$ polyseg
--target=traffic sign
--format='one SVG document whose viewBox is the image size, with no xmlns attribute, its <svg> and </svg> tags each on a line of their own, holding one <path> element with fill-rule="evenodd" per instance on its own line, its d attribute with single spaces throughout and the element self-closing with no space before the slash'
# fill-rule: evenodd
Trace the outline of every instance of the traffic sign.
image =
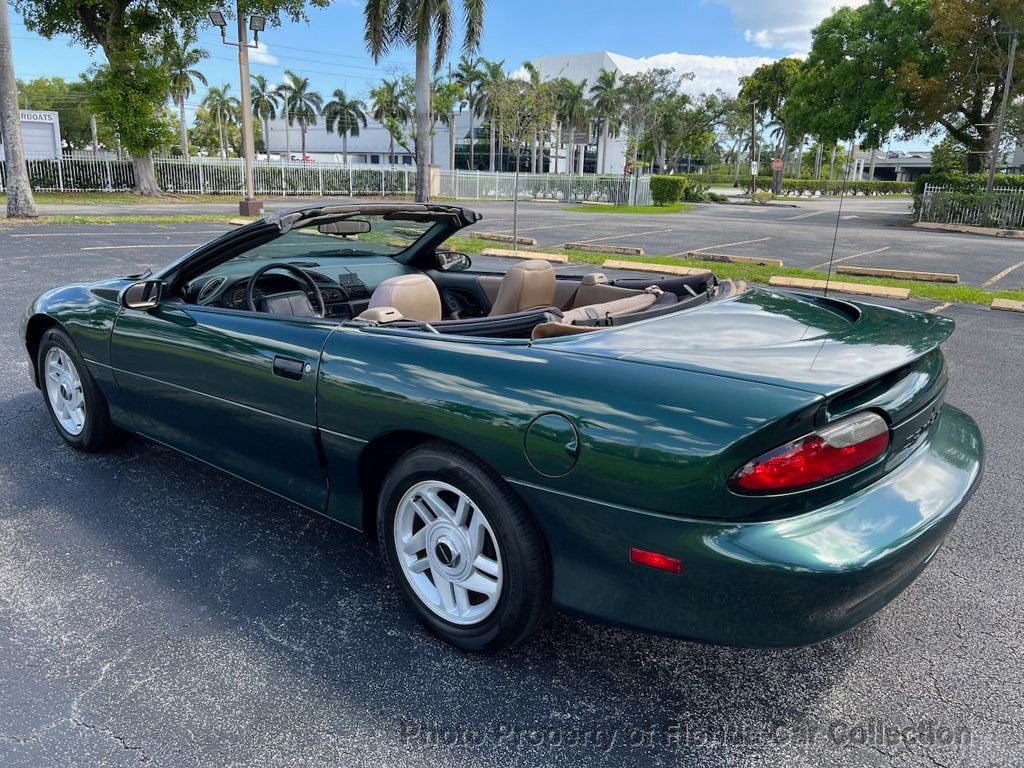
<svg viewBox="0 0 1024 768">
<path fill-rule="evenodd" d="M 782 159 L 777 158 L 772 161 L 772 171 L 777 172 L 782 171 L 784 165 Z"/>
</svg>

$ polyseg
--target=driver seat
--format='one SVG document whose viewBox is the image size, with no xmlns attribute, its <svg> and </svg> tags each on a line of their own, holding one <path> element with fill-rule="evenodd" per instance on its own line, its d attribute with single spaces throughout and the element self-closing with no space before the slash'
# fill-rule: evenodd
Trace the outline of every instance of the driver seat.
<svg viewBox="0 0 1024 768">
<path fill-rule="evenodd" d="M 442 320 L 442 312 L 440 294 L 432 280 L 423 274 L 407 274 L 389 278 L 381 282 L 372 293 L 367 311 L 382 308 L 393 308 L 405 319 L 426 322 L 434 322 Z"/>
</svg>

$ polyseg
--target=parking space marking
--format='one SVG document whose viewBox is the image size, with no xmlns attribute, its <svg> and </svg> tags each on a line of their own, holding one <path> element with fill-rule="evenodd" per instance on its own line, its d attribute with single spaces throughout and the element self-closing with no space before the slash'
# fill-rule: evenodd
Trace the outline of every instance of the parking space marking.
<svg viewBox="0 0 1024 768">
<path fill-rule="evenodd" d="M 925 311 L 930 314 L 937 314 L 952 306 L 953 304 L 952 302 L 948 302 L 940 304 Z"/>
<path fill-rule="evenodd" d="M 680 256 L 692 252 L 700 252 L 714 249 L 754 243 L 766 241 L 772 239 L 771 237 L 763 237 L 763 238 L 719 244 L 700 248 L 692 249 L 678 253 L 670 254 L 670 256 Z"/>
<path fill-rule="evenodd" d="M 560 224 L 529 227 L 521 227 L 517 230 L 521 232 L 550 229 L 555 228 L 565 228 L 585 226 L 593 226 L 593 222 L 589 221 L 588 222 L 566 223 Z M 497 230 L 502 233 L 510 233 L 512 229 Z"/>
<path fill-rule="evenodd" d="M 114 250 L 131 249 L 162 248 L 195 248 L 205 243 L 187 244 L 189 243 L 168 243 L 166 244 L 134 244 L 115 246 L 97 246 L 83 247 L 79 250 L 88 251 Z"/>
<path fill-rule="evenodd" d="M 819 211 L 814 211 L 780 219 L 786 221 L 805 219 L 816 216 L 833 213 L 833 211 L 827 210 L 823 210 Z"/>
<path fill-rule="evenodd" d="M 1024 260 L 1014 265 L 1005 269 L 987 281 L 983 283 L 981 287 L 985 288 L 990 286 L 1001 280 L 1020 267 L 1024 266 Z"/>
<path fill-rule="evenodd" d="M 813 266 L 810 269 L 814 270 L 829 266 L 831 264 L 835 264 L 847 261 L 852 259 L 886 251 L 890 249 L 889 245 L 877 249 L 827 261 L 821 263 Z"/>
<path fill-rule="evenodd" d="M 653 230 L 606 237 L 585 240 L 573 241 L 576 242 L 586 244 L 600 242 L 610 240 L 627 238 L 632 237 L 669 232 L 675 231 L 669 227 L 668 229 Z"/>
</svg>

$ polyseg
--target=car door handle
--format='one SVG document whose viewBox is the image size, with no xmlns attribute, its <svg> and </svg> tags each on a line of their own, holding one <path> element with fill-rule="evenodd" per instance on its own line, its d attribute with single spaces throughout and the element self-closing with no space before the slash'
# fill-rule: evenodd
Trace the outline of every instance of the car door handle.
<svg viewBox="0 0 1024 768">
<path fill-rule="evenodd" d="M 275 356 L 273 363 L 273 371 L 275 375 L 294 380 L 301 380 L 303 374 L 306 369 L 311 367 L 301 361 L 281 356 Z"/>
</svg>

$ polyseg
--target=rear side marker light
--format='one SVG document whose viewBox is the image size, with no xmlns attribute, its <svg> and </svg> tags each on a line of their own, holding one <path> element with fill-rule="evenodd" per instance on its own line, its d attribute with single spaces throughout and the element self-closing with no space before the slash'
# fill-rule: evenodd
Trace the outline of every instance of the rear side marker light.
<svg viewBox="0 0 1024 768">
<path fill-rule="evenodd" d="M 732 476 L 731 485 L 740 492 L 785 492 L 806 488 L 832 480 L 866 465 L 884 454 L 889 446 L 889 428 L 885 420 L 875 412 L 863 412 L 833 423 L 811 434 L 768 452 L 745 465 Z"/>
<path fill-rule="evenodd" d="M 683 567 L 681 560 L 662 554 L 636 548 L 630 548 L 630 561 L 635 564 L 642 565 L 678 574 L 682 573 Z"/>
</svg>

